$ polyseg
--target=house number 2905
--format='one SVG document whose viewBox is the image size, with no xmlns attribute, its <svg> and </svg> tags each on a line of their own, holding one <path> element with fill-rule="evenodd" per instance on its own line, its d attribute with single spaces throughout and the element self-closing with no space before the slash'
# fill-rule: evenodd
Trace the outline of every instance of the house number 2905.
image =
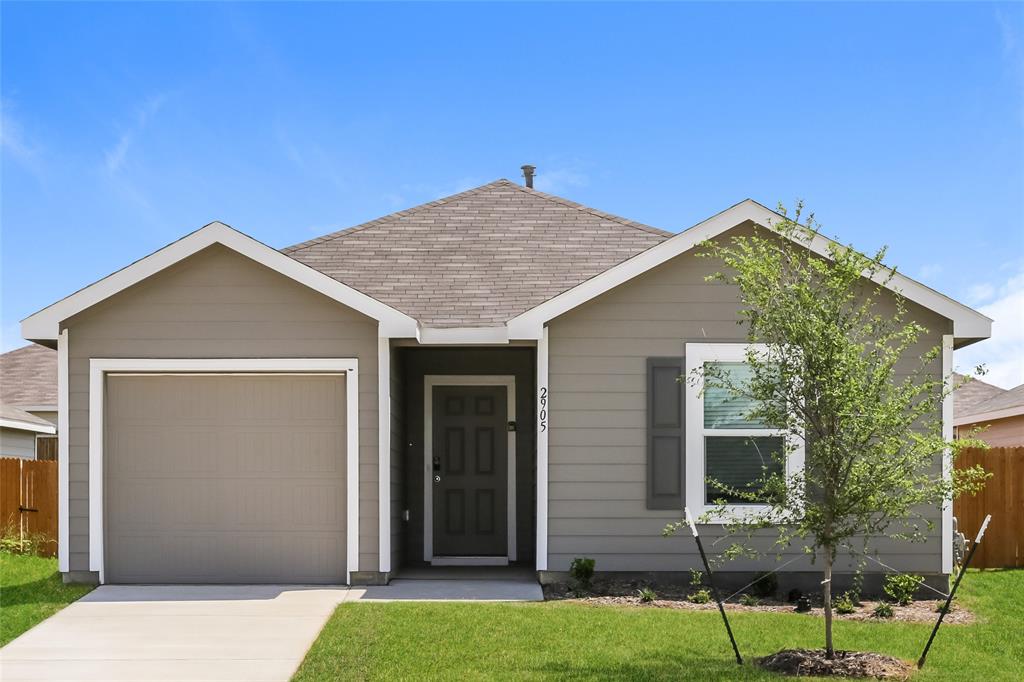
<svg viewBox="0 0 1024 682">
<path fill-rule="evenodd" d="M 547 403 L 548 391 L 547 387 L 542 386 L 540 389 L 539 398 L 539 413 L 538 415 L 541 433 L 547 431 Z"/>
</svg>

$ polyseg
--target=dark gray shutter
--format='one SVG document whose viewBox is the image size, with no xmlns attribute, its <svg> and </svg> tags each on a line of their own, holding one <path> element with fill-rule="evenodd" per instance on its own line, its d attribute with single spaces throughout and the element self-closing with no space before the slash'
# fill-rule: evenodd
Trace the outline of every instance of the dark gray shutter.
<svg viewBox="0 0 1024 682">
<path fill-rule="evenodd" d="M 684 386 L 678 379 L 683 373 L 683 358 L 647 358 L 647 508 L 681 510 L 683 503 L 684 457 Z"/>
</svg>

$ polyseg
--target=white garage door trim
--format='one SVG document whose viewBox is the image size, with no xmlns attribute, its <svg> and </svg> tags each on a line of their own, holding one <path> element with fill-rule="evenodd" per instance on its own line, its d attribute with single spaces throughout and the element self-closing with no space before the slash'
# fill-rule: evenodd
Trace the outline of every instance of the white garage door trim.
<svg viewBox="0 0 1024 682">
<path fill-rule="evenodd" d="M 91 358 L 89 392 L 89 546 L 90 570 L 98 573 L 100 584 L 105 582 L 104 559 L 103 457 L 104 435 L 105 374 L 112 372 L 175 373 L 207 373 L 344 372 L 346 377 L 346 582 L 351 582 L 351 573 L 358 570 L 359 503 L 358 430 L 358 360 L 353 358 L 317 359 L 157 359 Z"/>
</svg>

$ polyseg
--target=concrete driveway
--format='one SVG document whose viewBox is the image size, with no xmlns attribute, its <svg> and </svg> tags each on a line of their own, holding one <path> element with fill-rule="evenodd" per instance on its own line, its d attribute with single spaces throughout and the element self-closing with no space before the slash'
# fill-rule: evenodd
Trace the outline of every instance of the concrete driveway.
<svg viewBox="0 0 1024 682">
<path fill-rule="evenodd" d="M 102 586 L 0 649 L 0 678 L 3 682 L 97 680 L 111 681 L 192 680 L 288 681 L 335 607 L 351 595 L 345 587 L 247 586 Z"/>
</svg>

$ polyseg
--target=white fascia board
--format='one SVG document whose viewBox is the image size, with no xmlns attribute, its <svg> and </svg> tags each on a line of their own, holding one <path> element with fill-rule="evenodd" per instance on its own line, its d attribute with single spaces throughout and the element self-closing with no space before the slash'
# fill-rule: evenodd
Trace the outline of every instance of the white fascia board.
<svg viewBox="0 0 1024 682">
<path fill-rule="evenodd" d="M 960 426 L 993 421 L 1016 416 L 1024 415 L 1024 405 L 1019 405 L 998 410 L 956 417 L 953 421 L 954 426 Z"/>
<path fill-rule="evenodd" d="M 31 422 L 14 419 L 8 419 L 0 418 L 0 427 L 43 434 L 47 434 L 51 435 L 56 434 L 56 427 L 52 425 L 44 425 Z"/>
<path fill-rule="evenodd" d="M 507 323 L 510 339 L 539 339 L 545 323 L 695 247 L 747 221 L 769 228 L 784 217 L 753 200 L 747 199 L 565 292 L 512 319 Z M 953 321 L 955 338 L 980 339 L 991 337 L 992 319 L 897 272 L 887 283 L 888 288 L 915 302 Z M 808 247 L 815 253 L 827 257 L 829 247 L 834 241 L 818 234 Z M 883 280 L 892 272 L 887 269 L 879 273 L 876 279 Z"/>
<path fill-rule="evenodd" d="M 424 345 L 458 344 L 463 345 L 486 344 L 509 344 L 509 329 L 503 325 L 499 327 L 432 328 L 428 327 L 421 328 L 417 336 L 417 340 Z"/>
<path fill-rule="evenodd" d="M 390 336 L 415 336 L 417 325 L 413 318 L 314 269 L 222 223 L 214 222 L 51 305 L 23 320 L 21 329 L 23 338 L 34 340 L 56 340 L 60 322 L 210 246 L 218 243 L 286 276 L 355 310 L 379 321 L 382 332 Z"/>
</svg>

